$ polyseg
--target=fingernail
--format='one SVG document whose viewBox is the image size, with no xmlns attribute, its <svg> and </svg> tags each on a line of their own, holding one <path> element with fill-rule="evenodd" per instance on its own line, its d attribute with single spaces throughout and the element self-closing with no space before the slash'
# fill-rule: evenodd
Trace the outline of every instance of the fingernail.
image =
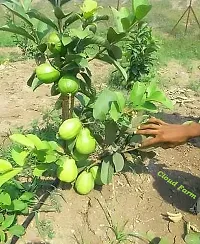
<svg viewBox="0 0 200 244">
<path fill-rule="evenodd" d="M 140 129 L 141 127 L 142 126 L 138 126 L 137 129 Z"/>
<path fill-rule="evenodd" d="M 136 131 L 132 132 L 135 134 L 138 132 Z"/>
<path fill-rule="evenodd" d="M 138 144 L 138 147 L 142 147 L 142 144 Z"/>
</svg>

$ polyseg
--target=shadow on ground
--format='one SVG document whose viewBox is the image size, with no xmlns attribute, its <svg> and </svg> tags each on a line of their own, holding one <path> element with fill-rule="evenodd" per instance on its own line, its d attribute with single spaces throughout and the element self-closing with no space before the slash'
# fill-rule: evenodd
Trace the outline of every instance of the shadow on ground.
<svg viewBox="0 0 200 244">
<path fill-rule="evenodd" d="M 200 195 L 200 178 L 192 175 L 192 174 L 184 172 L 178 170 L 174 170 L 168 169 L 166 165 L 159 164 L 159 162 L 155 159 L 151 159 L 148 168 L 149 173 L 153 176 L 154 180 L 153 186 L 164 200 L 170 204 L 174 207 L 178 209 L 186 212 L 190 212 L 190 208 L 195 204 L 197 200 Z M 171 180 L 171 184 L 167 182 L 167 178 Z"/>
</svg>

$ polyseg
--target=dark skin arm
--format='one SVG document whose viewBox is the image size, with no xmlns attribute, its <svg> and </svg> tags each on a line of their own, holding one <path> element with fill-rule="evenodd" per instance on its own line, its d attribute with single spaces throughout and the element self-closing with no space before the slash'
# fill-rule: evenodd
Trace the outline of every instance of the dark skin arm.
<svg viewBox="0 0 200 244">
<path fill-rule="evenodd" d="M 166 123 L 161 120 L 155 118 L 151 118 L 148 122 L 149 123 L 140 126 L 137 131 L 136 134 L 147 135 L 152 136 L 154 137 L 150 139 L 146 139 L 142 144 L 142 147 L 156 146 L 160 146 L 164 148 L 176 147 L 177 146 L 186 143 L 189 139 L 194 138 L 200 136 L 200 124 L 194 122 L 190 124 L 185 124 L 181 125 L 177 124 L 170 124 Z"/>
</svg>

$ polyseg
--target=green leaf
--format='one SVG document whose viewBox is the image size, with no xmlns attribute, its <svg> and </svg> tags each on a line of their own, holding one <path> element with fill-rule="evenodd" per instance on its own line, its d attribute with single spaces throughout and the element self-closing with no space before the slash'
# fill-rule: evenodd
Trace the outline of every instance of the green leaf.
<svg viewBox="0 0 200 244">
<path fill-rule="evenodd" d="M 115 91 L 115 93 L 117 97 L 117 101 L 119 108 L 120 112 L 122 112 L 125 107 L 126 101 L 124 96 L 122 92 L 118 91 Z"/>
<path fill-rule="evenodd" d="M 40 86 L 44 83 L 41 81 L 36 77 L 35 77 L 32 83 L 31 87 L 34 92 L 39 86 Z"/>
<path fill-rule="evenodd" d="M 106 115 L 110 109 L 111 103 L 112 102 L 117 100 L 116 95 L 114 92 L 107 89 L 106 89 L 102 91 L 99 96 L 95 102 L 93 110 L 93 114 L 94 118 L 99 120 L 104 121 L 106 119 Z"/>
<path fill-rule="evenodd" d="M 118 33 L 113 29 L 115 28 L 111 27 L 108 29 L 107 35 L 107 39 L 109 42 L 110 43 L 116 43 L 120 41 L 120 40 L 126 36 L 126 34 L 124 33 Z"/>
<path fill-rule="evenodd" d="M 6 230 L 8 228 L 14 223 L 15 219 L 16 216 L 14 215 L 7 215 L 5 218 L 5 219 L 2 224 L 1 227 L 2 230 Z"/>
<path fill-rule="evenodd" d="M 51 149 L 60 153 L 64 154 L 65 153 L 64 150 L 57 142 L 53 141 L 48 141 L 49 146 L 50 144 Z"/>
<path fill-rule="evenodd" d="M 113 15 L 115 23 L 116 27 L 117 25 L 117 30 L 119 33 L 123 33 L 124 31 L 121 21 L 121 16 L 120 12 L 115 9 L 116 8 L 111 7 L 111 8 Z"/>
<path fill-rule="evenodd" d="M 43 22 L 52 27 L 56 30 L 58 31 L 58 28 L 56 24 L 49 18 L 43 14 L 41 13 L 37 10 L 35 9 L 33 9 L 27 12 L 27 13 L 30 18 L 34 18 Z"/>
<path fill-rule="evenodd" d="M 1 212 L 0 215 L 0 225 L 4 220 L 4 216 Z"/>
<path fill-rule="evenodd" d="M 13 8 L 13 4 L 8 2 L 5 2 L 1 4 L 4 6 L 16 16 L 20 18 L 24 21 L 30 26 L 32 27 L 33 25 L 28 17 L 23 10 L 18 8 L 17 11 Z"/>
<path fill-rule="evenodd" d="M 113 156 L 112 158 L 115 168 L 115 172 L 119 172 L 123 170 L 122 169 L 124 168 L 124 159 L 122 155 L 120 153 L 116 152 Z"/>
<path fill-rule="evenodd" d="M 6 182 L 13 178 L 14 177 L 20 172 L 22 171 L 22 168 L 16 168 L 12 170 L 1 175 L 0 176 L 0 187 Z"/>
<path fill-rule="evenodd" d="M 140 105 L 144 103 L 142 102 L 144 102 L 146 98 L 145 97 L 146 87 L 144 83 L 140 82 L 135 82 L 132 88 L 130 95 L 130 101 L 131 101 L 133 105 Z"/>
<path fill-rule="evenodd" d="M 20 166 L 24 166 L 25 162 L 26 159 L 29 154 L 29 151 L 25 151 L 19 148 L 13 148 L 11 152 L 12 157 L 13 159 L 16 163 L 17 164 Z"/>
<path fill-rule="evenodd" d="M 56 162 L 57 158 L 55 154 L 51 153 L 53 154 L 47 154 L 45 159 L 45 163 L 51 163 Z"/>
<path fill-rule="evenodd" d="M 49 26 L 45 23 L 41 21 L 38 21 L 37 28 L 37 34 L 40 40 L 41 40 L 50 32 L 51 28 L 50 26 Z"/>
<path fill-rule="evenodd" d="M 153 103 L 149 102 L 147 102 L 143 103 L 143 104 L 133 108 L 136 110 L 143 110 L 156 113 L 158 111 L 157 108 Z"/>
<path fill-rule="evenodd" d="M 146 16 L 151 9 L 152 6 L 150 5 L 148 0 L 132 0 L 133 4 L 133 7 L 135 15 L 137 19 L 137 20 L 141 20 L 142 19 Z"/>
<path fill-rule="evenodd" d="M 3 244 L 6 240 L 6 233 L 2 230 L 0 228 L 0 240 Z"/>
<path fill-rule="evenodd" d="M 10 24 L 5 25 L 1 27 L 0 26 L 0 30 L 4 31 L 9 32 L 23 36 L 35 42 L 35 38 L 27 32 L 24 28 L 17 26 L 14 24 L 8 23 Z"/>
<path fill-rule="evenodd" d="M 19 199 L 23 201 L 29 201 L 35 197 L 35 194 L 31 192 L 24 192 L 20 197 Z"/>
<path fill-rule="evenodd" d="M 196 244 L 200 243 L 200 233 L 190 233 L 186 235 L 185 240 L 186 244 Z"/>
<path fill-rule="evenodd" d="M 35 71 L 34 71 L 28 80 L 27 83 L 28 86 L 31 87 L 34 79 L 35 79 L 36 73 Z"/>
<path fill-rule="evenodd" d="M 78 37 L 79 39 L 83 39 L 89 36 L 90 34 L 91 36 L 91 31 L 90 31 L 87 29 L 83 30 L 78 28 L 74 29 L 70 29 L 70 36 L 74 37 Z"/>
<path fill-rule="evenodd" d="M 65 29 L 71 24 L 75 22 L 80 19 L 80 15 L 76 13 L 73 14 L 65 20 L 65 22 L 63 26 L 64 26 L 64 30 Z"/>
<path fill-rule="evenodd" d="M 114 169 L 111 157 L 107 157 L 102 161 L 101 172 L 101 180 L 103 184 L 107 184 L 111 183 L 113 177 L 114 171 Z"/>
<path fill-rule="evenodd" d="M 3 173 L 12 169 L 12 167 L 11 163 L 6 160 L 0 159 L 0 173 Z"/>
<path fill-rule="evenodd" d="M 65 14 L 64 13 L 60 7 L 56 6 L 54 9 L 54 13 L 56 18 L 58 19 L 62 19 L 65 18 Z"/>
<path fill-rule="evenodd" d="M 64 34 L 62 37 L 62 42 L 64 46 L 65 46 L 72 42 L 73 39 L 68 35 Z"/>
<path fill-rule="evenodd" d="M 34 143 L 24 135 L 20 134 L 14 134 L 8 137 L 13 141 L 13 142 L 18 143 L 22 145 L 27 147 L 28 148 L 33 148 L 31 149 L 35 148 Z"/>
<path fill-rule="evenodd" d="M 89 18 L 93 16 L 93 15 L 96 11 L 97 10 L 97 6 L 98 6 L 96 1 L 92 0 L 85 0 L 83 3 L 83 7 L 82 5 L 81 9 L 83 13 L 84 18 L 88 19 Z"/>
<path fill-rule="evenodd" d="M 16 199 L 12 201 L 13 210 L 16 211 L 21 211 L 25 209 L 27 205 L 27 204 L 22 201 L 18 199 Z"/>
<path fill-rule="evenodd" d="M 161 91 L 155 91 L 153 94 L 153 91 L 150 95 L 150 96 L 147 97 L 146 101 L 151 101 L 158 102 L 162 104 L 168 108 L 171 109 L 173 108 L 173 106 L 172 102 L 168 99 L 166 98 L 165 94 Z"/>
<path fill-rule="evenodd" d="M 75 146 L 76 142 L 76 137 L 75 139 L 69 140 L 68 139 L 67 146 L 70 152 L 72 152 Z"/>
<path fill-rule="evenodd" d="M 15 225 L 11 227 L 10 227 L 8 231 L 9 231 L 9 233 L 18 237 L 22 237 L 20 236 L 24 235 L 25 231 L 25 228 L 23 226 L 19 225 Z"/>
<path fill-rule="evenodd" d="M 117 135 L 118 127 L 117 123 L 116 123 L 113 121 L 107 121 L 105 124 L 105 142 L 107 145 L 111 145 L 116 139 Z"/>
<path fill-rule="evenodd" d="M 49 166 L 48 164 L 40 164 L 42 165 L 37 165 L 33 172 L 33 175 L 37 177 L 41 177 L 44 172 L 48 170 Z"/>
<path fill-rule="evenodd" d="M 4 205 L 10 205 L 11 203 L 11 199 L 9 194 L 7 193 L 3 192 L 1 193 L 0 194 L 0 203 Z"/>
<path fill-rule="evenodd" d="M 109 56 L 110 54 L 110 58 L 111 57 L 115 60 L 123 58 L 122 57 L 122 52 L 121 48 L 117 47 L 119 46 L 114 45 L 113 46 L 112 45 L 108 51 L 107 49 Z"/>
<path fill-rule="evenodd" d="M 43 143 L 40 139 L 40 138 L 33 134 L 27 134 L 26 137 L 31 140 L 34 145 L 37 149 L 38 150 L 45 148 L 44 147 Z"/>
<path fill-rule="evenodd" d="M 109 111 L 110 117 L 116 122 L 117 122 L 121 115 L 121 113 L 120 113 L 118 105 L 116 101 L 112 102 L 111 103 L 111 107 Z"/>
</svg>

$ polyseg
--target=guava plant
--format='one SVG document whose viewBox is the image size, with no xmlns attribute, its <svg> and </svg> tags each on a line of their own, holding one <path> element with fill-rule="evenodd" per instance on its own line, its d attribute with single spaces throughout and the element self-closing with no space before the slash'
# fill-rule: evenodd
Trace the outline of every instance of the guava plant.
<svg viewBox="0 0 200 244">
<path fill-rule="evenodd" d="M 14 134 L 9 137 L 15 143 L 12 152 L 12 163 L 4 161 L 3 171 L 0 171 L 0 186 L 2 187 L 6 184 L 12 184 L 17 178 L 20 183 L 20 176 L 24 171 L 29 172 L 30 179 L 34 180 L 49 174 L 59 178 L 63 182 L 72 183 L 79 194 L 87 194 L 97 185 L 109 184 L 112 180 L 114 174 L 122 171 L 128 163 L 134 163 L 142 154 L 140 147 L 142 137 L 134 134 L 138 126 L 146 121 L 151 113 L 156 113 L 161 106 L 171 108 L 172 104 L 154 82 L 144 83 L 135 82 L 130 92 L 115 91 L 108 88 L 97 92 L 93 83 L 89 63 L 95 59 L 98 59 L 113 65 L 120 71 L 126 81 L 128 76 L 119 61 L 122 56 L 122 52 L 118 44 L 125 39 L 130 30 L 146 16 L 151 8 L 146 0 L 133 0 L 131 8 L 122 7 L 119 11 L 111 7 L 114 25 L 107 28 L 104 33 L 100 35 L 98 22 L 108 21 L 109 16 L 99 14 L 102 9 L 94 0 L 85 0 L 78 12 L 65 13 L 63 6 L 66 1 L 51 1 L 54 15 L 54 20 L 37 10 L 31 8 L 31 0 L 18 1 L 14 0 L 0 2 L 17 17 L 17 22 L 11 22 L 0 28 L 3 31 L 8 31 L 23 36 L 33 42 L 37 50 L 35 58 L 37 65 L 27 84 L 34 90 L 40 86 L 47 84 L 51 86 L 51 96 L 59 96 L 55 107 L 61 109 L 63 122 L 57 132 L 57 141 L 46 141 L 32 134 Z M 20 26 L 20 21 L 25 23 L 26 29 Z"/>
</svg>

